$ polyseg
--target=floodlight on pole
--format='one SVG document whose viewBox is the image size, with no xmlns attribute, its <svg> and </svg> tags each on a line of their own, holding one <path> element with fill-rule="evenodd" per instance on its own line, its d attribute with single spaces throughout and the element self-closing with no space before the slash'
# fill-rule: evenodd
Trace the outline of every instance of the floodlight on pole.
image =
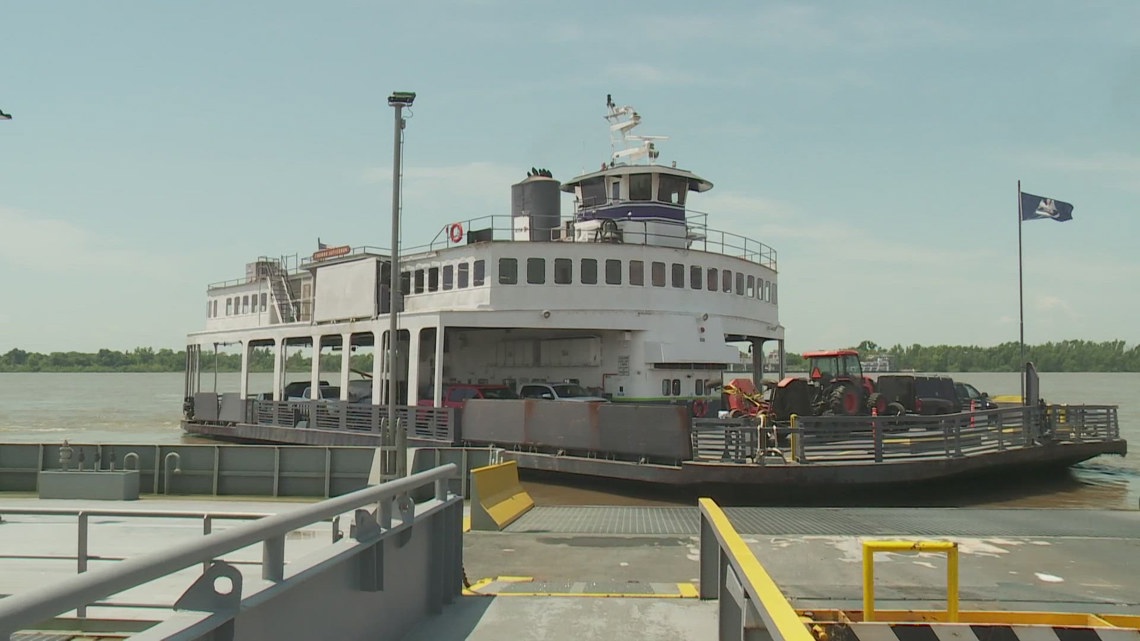
<svg viewBox="0 0 1140 641">
<path fill-rule="evenodd" d="M 391 266 L 389 271 L 390 295 L 389 314 L 390 318 L 387 356 L 388 388 L 387 414 L 389 429 L 394 434 L 396 477 L 407 476 L 407 421 L 398 420 L 397 413 L 398 380 L 396 374 L 397 358 L 398 314 L 401 298 L 400 286 L 401 274 L 399 266 L 401 184 L 401 169 L 402 133 L 406 122 L 403 116 L 403 109 L 412 105 L 416 94 L 412 92 L 394 92 L 388 99 L 389 106 L 393 107 L 395 115 L 391 226 Z M 410 394 L 411 386 L 410 380 L 408 388 Z"/>
</svg>

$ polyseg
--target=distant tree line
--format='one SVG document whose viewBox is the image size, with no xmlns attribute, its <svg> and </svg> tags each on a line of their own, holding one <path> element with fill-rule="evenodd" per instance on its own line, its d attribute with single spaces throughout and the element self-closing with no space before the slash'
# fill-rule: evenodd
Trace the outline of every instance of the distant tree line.
<svg viewBox="0 0 1140 641">
<path fill-rule="evenodd" d="M 14 349 L 0 356 L 0 372 L 182 372 L 185 367 L 185 352 L 141 347 L 130 351 L 100 350 L 94 353 L 68 352 L 37 353 Z M 883 348 L 868 339 L 855 346 L 864 360 L 879 355 L 890 356 L 895 368 L 931 372 L 991 372 L 1018 371 L 1020 364 L 1019 343 L 1009 342 L 990 347 L 938 345 L 931 346 L 915 345 Z M 1127 348 L 1124 341 L 1095 342 L 1079 339 L 1026 346 L 1025 355 L 1040 371 L 1067 372 L 1140 372 L 1140 345 Z M 251 372 L 273 372 L 273 355 L 269 349 L 254 349 L 250 364 Z M 240 372 L 241 354 L 219 352 L 217 356 L 217 370 L 221 372 Z M 296 351 L 287 358 L 286 369 L 290 371 L 308 371 L 311 367 L 311 359 Z M 371 373 L 373 354 L 351 355 L 350 368 Z M 339 371 L 341 359 L 339 353 L 321 355 L 321 371 Z M 788 349 L 786 363 L 788 370 L 802 369 L 804 364 L 800 354 Z M 215 367 L 214 352 L 202 352 L 200 364 L 201 371 L 212 371 Z"/>
<path fill-rule="evenodd" d="M 858 350 L 863 360 L 882 355 L 890 357 L 895 369 L 929 372 L 1011 372 L 1020 370 L 1021 348 L 1017 342 L 1009 342 L 990 347 L 941 345 L 927 346 L 920 345 L 881 347 L 872 341 L 866 340 L 851 348 Z M 1099 342 L 1080 340 L 1067 340 L 1025 346 L 1025 359 L 1034 363 L 1039 371 L 1060 372 L 1140 372 L 1140 344 L 1128 349 L 1123 340 Z M 787 368 L 791 370 L 803 369 L 805 365 L 800 355 L 789 351 L 786 358 Z"/>
</svg>

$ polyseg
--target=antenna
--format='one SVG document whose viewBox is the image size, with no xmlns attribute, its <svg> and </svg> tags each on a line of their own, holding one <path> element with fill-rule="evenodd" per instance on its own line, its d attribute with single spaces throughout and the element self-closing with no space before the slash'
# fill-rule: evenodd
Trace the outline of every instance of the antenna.
<svg viewBox="0 0 1140 641">
<path fill-rule="evenodd" d="M 605 118 L 610 122 L 611 152 L 611 163 L 626 162 L 630 163 L 641 158 L 648 158 L 651 164 L 659 158 L 660 152 L 656 149 L 655 141 L 669 140 L 664 136 L 657 136 L 635 135 L 631 133 L 634 128 L 641 124 L 641 115 L 628 105 L 618 107 L 614 102 L 611 94 L 607 94 L 607 104 L 608 112 Z"/>
</svg>

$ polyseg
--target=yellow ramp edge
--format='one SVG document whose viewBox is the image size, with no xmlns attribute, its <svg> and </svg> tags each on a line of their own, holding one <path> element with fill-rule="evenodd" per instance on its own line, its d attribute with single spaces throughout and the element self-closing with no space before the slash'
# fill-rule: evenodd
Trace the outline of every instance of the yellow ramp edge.
<svg viewBox="0 0 1140 641">
<path fill-rule="evenodd" d="M 507 462 L 474 469 L 471 471 L 472 479 L 470 519 L 472 530 L 493 531 L 500 531 L 535 506 L 533 500 L 522 487 L 519 481 L 517 461 Z"/>
</svg>

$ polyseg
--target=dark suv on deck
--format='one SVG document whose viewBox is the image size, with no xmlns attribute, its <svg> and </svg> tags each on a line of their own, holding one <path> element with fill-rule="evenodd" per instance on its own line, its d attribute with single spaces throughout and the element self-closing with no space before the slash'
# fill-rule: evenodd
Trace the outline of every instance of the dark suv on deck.
<svg viewBox="0 0 1140 641">
<path fill-rule="evenodd" d="M 888 403 L 888 414 L 896 415 L 903 414 L 936 415 L 957 413 L 961 411 L 961 405 L 953 379 L 943 376 L 897 374 L 884 374 L 879 376 L 876 382 L 876 389 Z"/>
<path fill-rule="evenodd" d="M 963 411 L 967 411 L 971 409 L 971 403 L 974 409 L 979 410 L 997 409 L 998 405 L 990 399 L 989 395 L 983 392 L 979 392 L 977 388 L 970 384 L 958 381 L 960 382 L 955 382 L 955 388 Z"/>
</svg>

